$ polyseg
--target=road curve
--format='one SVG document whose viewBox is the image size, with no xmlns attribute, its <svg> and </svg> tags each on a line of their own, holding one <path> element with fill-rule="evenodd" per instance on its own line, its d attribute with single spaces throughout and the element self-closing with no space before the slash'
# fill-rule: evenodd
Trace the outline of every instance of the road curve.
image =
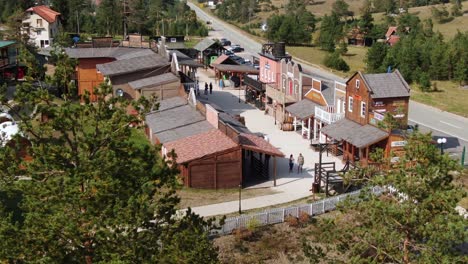
<svg viewBox="0 0 468 264">
<path fill-rule="evenodd" d="M 468 142 L 468 118 L 466 118 L 440 110 L 436 108 L 419 103 L 414 101 L 410 101 L 409 112 L 409 119 L 410 121 L 424 126 L 436 132 L 440 132 L 458 138 L 463 141 Z M 244 47 L 246 52 L 253 54 L 258 54 L 261 50 L 262 44 L 252 39 L 248 35 L 237 28 L 223 21 L 212 15 L 207 13 L 196 5 L 190 2 L 188 2 L 189 7 L 196 12 L 198 18 L 204 21 L 211 21 L 213 30 L 216 31 L 216 35 L 228 38 L 234 43 L 240 44 Z M 344 81 L 341 77 L 335 75 L 329 72 L 310 65 L 306 65 L 302 64 L 302 67 L 320 76 L 333 80 Z"/>
</svg>

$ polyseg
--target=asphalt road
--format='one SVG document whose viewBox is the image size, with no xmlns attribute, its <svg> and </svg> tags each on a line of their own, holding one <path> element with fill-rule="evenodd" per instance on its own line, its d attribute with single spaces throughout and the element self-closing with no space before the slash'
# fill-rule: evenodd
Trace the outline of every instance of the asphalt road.
<svg viewBox="0 0 468 264">
<path fill-rule="evenodd" d="M 428 131 L 432 131 L 434 136 L 442 136 L 448 138 L 450 144 L 446 143 L 446 148 L 454 153 L 461 153 L 463 145 L 468 147 L 468 118 L 461 117 L 414 101 L 410 101 L 409 114 L 409 121 L 418 125 Z M 239 44 L 245 49 L 244 53 L 238 54 L 246 58 L 253 55 L 257 55 L 261 50 L 262 44 L 251 38 L 246 34 L 237 28 L 207 13 L 192 3 L 188 2 L 188 4 L 196 13 L 199 18 L 204 21 L 211 21 L 212 32 L 210 32 L 210 36 L 219 38 L 224 37 L 229 39 L 234 44 Z M 304 64 L 301 60 L 301 65 L 308 70 L 316 74 L 329 79 L 343 81 L 341 77 L 337 76 L 330 72 L 312 65 Z"/>
</svg>

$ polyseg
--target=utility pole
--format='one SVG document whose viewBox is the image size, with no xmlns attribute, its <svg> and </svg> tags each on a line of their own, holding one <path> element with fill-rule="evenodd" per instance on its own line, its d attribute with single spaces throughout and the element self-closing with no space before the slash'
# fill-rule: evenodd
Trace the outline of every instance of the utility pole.
<svg viewBox="0 0 468 264">
<path fill-rule="evenodd" d="M 127 0 L 123 0 L 123 18 L 122 16 L 123 22 L 123 36 L 124 40 L 126 40 L 127 34 L 127 17 L 129 13 L 129 11 L 127 9 Z"/>
</svg>

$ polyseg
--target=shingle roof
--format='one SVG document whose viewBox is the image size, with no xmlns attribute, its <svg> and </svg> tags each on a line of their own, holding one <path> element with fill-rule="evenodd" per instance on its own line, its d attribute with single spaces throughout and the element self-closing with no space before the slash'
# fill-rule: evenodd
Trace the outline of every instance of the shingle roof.
<svg viewBox="0 0 468 264">
<path fill-rule="evenodd" d="M 217 58 L 212 64 L 221 64 L 225 61 L 230 58 L 230 57 L 225 54 L 223 54 Z"/>
<path fill-rule="evenodd" d="M 174 97 L 166 99 L 160 101 L 158 111 L 162 111 L 173 108 L 185 105 L 187 105 L 187 100 L 181 97 Z"/>
<path fill-rule="evenodd" d="M 361 125 L 348 119 L 342 119 L 334 123 L 326 126 L 321 129 L 321 132 L 328 136 L 337 140 L 344 140 L 359 148 L 365 147 L 371 145 L 380 141 L 388 137 L 389 133 L 371 125 Z"/>
<path fill-rule="evenodd" d="M 174 150 L 177 154 L 177 158 L 176 160 L 178 164 L 184 163 L 205 157 L 205 156 L 213 154 L 219 152 L 224 151 L 238 147 L 236 143 L 220 131 L 216 129 L 207 132 L 192 136 L 184 138 L 164 144 L 164 145 L 168 151 Z"/>
<path fill-rule="evenodd" d="M 142 49 L 122 47 L 111 47 L 107 48 L 65 48 L 65 51 L 70 58 L 114 58 L 118 60 L 123 59 L 127 59 L 136 57 L 152 55 L 156 53 L 150 49 Z"/>
<path fill-rule="evenodd" d="M 395 32 L 396 34 L 397 28 L 396 26 L 392 26 L 390 27 L 389 27 L 385 35 L 387 39 L 388 38 Z"/>
<path fill-rule="evenodd" d="M 180 127 L 174 129 L 163 131 L 165 132 L 155 133 L 155 134 L 158 139 L 162 144 L 173 141 L 179 140 L 179 139 L 191 136 L 196 135 L 212 130 L 216 129 L 215 127 L 211 125 L 208 121 L 201 121 L 186 126 Z"/>
<path fill-rule="evenodd" d="M 410 97 L 410 88 L 409 86 L 401 75 L 397 69 L 392 73 L 368 74 L 362 74 L 362 76 L 367 85 L 368 88 L 371 92 L 371 97 L 375 99 L 383 98 L 404 97 Z"/>
<path fill-rule="evenodd" d="M 60 13 L 57 12 L 44 5 L 40 5 L 42 6 L 38 6 L 32 7 L 26 10 L 26 11 L 30 12 L 32 11 L 44 19 L 49 23 L 51 23 L 55 22 Z"/>
<path fill-rule="evenodd" d="M 161 111 L 151 113 L 146 116 L 146 123 L 151 129 L 153 133 L 158 133 L 169 130 L 195 123 L 206 119 L 198 112 L 193 109 L 191 105 L 185 105 L 177 107 L 171 108 Z"/>
<path fill-rule="evenodd" d="M 251 133 L 249 129 L 247 127 L 232 116 L 229 114 L 222 112 L 221 111 L 218 115 L 218 117 L 221 121 L 222 122 L 228 125 L 238 132 L 239 133 Z"/>
<path fill-rule="evenodd" d="M 17 43 L 14 41 L 6 41 L 0 40 L 0 48 L 1 48 Z"/>
<path fill-rule="evenodd" d="M 323 80 L 322 81 L 322 94 L 324 97 L 328 105 L 333 105 L 334 103 L 334 97 L 335 91 L 334 82 L 326 79 L 325 79 Z"/>
<path fill-rule="evenodd" d="M 159 75 L 147 78 L 141 79 L 134 81 L 128 83 L 131 88 L 136 89 L 140 89 L 148 87 L 160 85 L 174 82 L 179 81 L 179 79 L 175 74 L 170 72 L 171 73 L 166 73 Z"/>
<path fill-rule="evenodd" d="M 315 106 L 320 106 L 308 99 L 303 99 L 289 106 L 287 106 L 285 110 L 300 119 L 305 119 L 315 114 Z"/>
<path fill-rule="evenodd" d="M 205 50 L 215 43 L 215 41 L 209 38 L 205 38 L 194 46 L 194 49 L 199 51 L 203 51 Z"/>
<path fill-rule="evenodd" d="M 239 133 L 239 144 L 243 147 L 241 148 L 252 150 L 257 152 L 269 154 L 269 155 L 283 157 L 284 155 L 283 153 L 271 144 L 264 139 L 254 134 L 241 133 L 240 135 Z"/>
<path fill-rule="evenodd" d="M 130 73 L 138 71 L 170 65 L 170 63 L 165 58 L 161 56 L 156 54 L 151 55 L 143 56 L 126 59 L 119 60 L 108 63 L 95 65 L 96 67 L 103 75 L 108 76 Z"/>
</svg>

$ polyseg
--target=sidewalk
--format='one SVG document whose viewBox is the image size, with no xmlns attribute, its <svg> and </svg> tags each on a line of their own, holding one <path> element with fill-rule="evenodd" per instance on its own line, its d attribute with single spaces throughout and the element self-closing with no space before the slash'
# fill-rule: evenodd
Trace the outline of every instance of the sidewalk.
<svg viewBox="0 0 468 264">
<path fill-rule="evenodd" d="M 319 162 L 319 154 L 311 149 L 307 140 L 297 133 L 292 131 L 283 131 L 275 126 L 273 117 L 264 114 L 264 112 L 257 109 L 243 101 L 244 95 L 244 91 L 230 87 L 220 89 L 214 78 L 214 74 L 212 70 L 207 70 L 199 69 L 197 73 L 199 77 L 200 87 L 204 87 L 204 82 L 213 83 L 213 94 L 205 95 L 200 95 L 222 108 L 226 112 L 233 114 L 239 114 L 245 118 L 246 125 L 253 133 L 261 133 L 269 138 L 270 143 L 282 151 L 285 157 L 278 159 L 277 170 L 277 186 L 273 188 L 273 181 L 265 182 L 259 187 L 267 187 L 272 188 L 280 193 L 242 200 L 242 210 L 246 210 L 274 205 L 294 201 L 311 195 L 310 189 L 312 185 L 314 164 Z M 192 208 L 194 212 L 202 216 L 210 216 L 219 215 L 237 212 L 239 207 L 238 200 L 234 201 L 197 207 Z M 289 155 L 292 154 L 296 160 L 300 152 L 303 155 L 305 160 L 303 172 L 299 174 L 295 165 L 293 173 L 289 173 L 288 162 Z M 331 155 L 327 157 L 327 153 L 322 153 L 322 162 L 336 162 L 336 169 L 340 170 L 344 165 L 340 159 Z M 241 96 L 241 101 L 239 104 L 239 92 Z"/>
</svg>

